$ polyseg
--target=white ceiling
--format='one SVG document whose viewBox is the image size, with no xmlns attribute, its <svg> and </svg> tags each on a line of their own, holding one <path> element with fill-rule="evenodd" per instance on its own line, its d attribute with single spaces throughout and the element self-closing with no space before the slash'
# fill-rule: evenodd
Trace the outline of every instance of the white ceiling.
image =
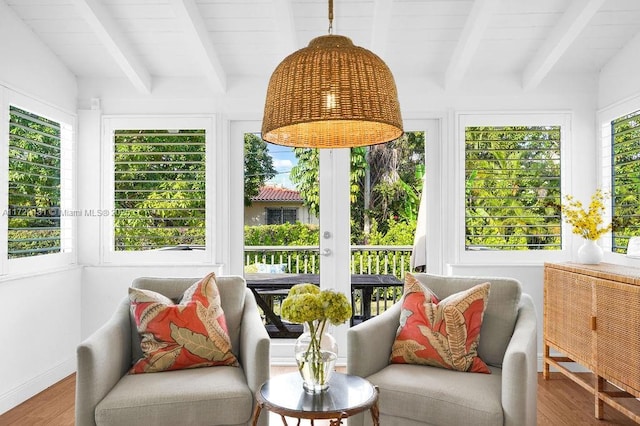
<svg viewBox="0 0 640 426">
<path fill-rule="evenodd" d="M 312 38 L 328 33 L 327 4 L 326 0 L 0 0 L 5 2 L 61 60 L 79 78 L 127 77 L 140 92 L 152 92 L 155 77 L 206 77 L 215 91 L 225 92 L 229 78 L 257 77 L 267 79 L 278 63 L 288 54 L 307 45 Z M 596 73 L 632 38 L 640 35 L 640 0 L 334 0 L 334 33 L 348 36 L 358 45 L 372 50 L 386 61 L 396 78 L 438 77 L 444 87 L 454 87 L 473 75 L 518 74 L 526 87 L 534 87 L 553 74 Z"/>
</svg>

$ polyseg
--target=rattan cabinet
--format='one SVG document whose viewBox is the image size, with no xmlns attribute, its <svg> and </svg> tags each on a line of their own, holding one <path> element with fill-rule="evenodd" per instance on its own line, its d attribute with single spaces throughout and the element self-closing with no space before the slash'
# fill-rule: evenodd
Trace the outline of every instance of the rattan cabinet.
<svg viewBox="0 0 640 426">
<path fill-rule="evenodd" d="M 594 394 L 595 416 L 600 420 L 603 416 L 604 403 L 624 413 L 640 424 L 640 412 L 636 398 L 640 398 L 640 269 L 602 263 L 597 265 L 586 265 L 571 263 L 546 263 L 544 271 L 544 345 L 543 378 L 548 381 L 550 365 Z M 591 371 L 593 375 L 576 373 L 565 363 L 576 362 Z"/>
</svg>

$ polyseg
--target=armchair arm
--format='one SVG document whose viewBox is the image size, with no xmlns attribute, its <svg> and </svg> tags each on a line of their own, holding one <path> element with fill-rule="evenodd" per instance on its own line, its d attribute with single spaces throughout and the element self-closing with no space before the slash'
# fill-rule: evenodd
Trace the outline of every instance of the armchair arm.
<svg viewBox="0 0 640 426">
<path fill-rule="evenodd" d="M 401 303 L 395 303 L 392 307 L 381 314 L 374 317 L 349 329 L 347 333 L 348 348 L 347 349 L 347 374 L 356 375 L 362 377 L 366 377 L 380 370 L 389 364 L 389 358 L 391 353 L 391 349 L 399 326 L 399 320 L 401 309 Z"/>
<path fill-rule="evenodd" d="M 511 340 L 507 347 L 503 361 L 502 380 L 502 404 L 506 426 L 515 425 L 536 426 L 537 358 L 537 324 L 535 308 L 531 297 L 526 294 L 522 294 L 517 320 Z"/>
<path fill-rule="evenodd" d="M 95 425 L 95 409 L 97 405 L 114 386 L 126 372 L 131 365 L 131 328 L 129 316 L 129 306 L 128 301 L 120 304 L 110 320 L 77 347 L 76 403 L 75 407 L 76 425 L 81 426 Z"/>
<path fill-rule="evenodd" d="M 244 309 L 241 323 L 239 360 L 245 373 L 249 387 L 255 393 L 258 389 L 270 376 L 270 339 L 268 334 L 260 317 L 255 299 L 250 290 L 246 289 Z"/>
</svg>

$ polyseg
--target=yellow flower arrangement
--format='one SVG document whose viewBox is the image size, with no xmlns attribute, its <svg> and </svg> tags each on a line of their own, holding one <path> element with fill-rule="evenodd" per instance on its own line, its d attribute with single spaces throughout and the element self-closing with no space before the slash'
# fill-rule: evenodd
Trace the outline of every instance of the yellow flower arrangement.
<svg viewBox="0 0 640 426">
<path fill-rule="evenodd" d="M 330 373 L 325 369 L 326 358 L 321 348 L 322 338 L 328 323 L 338 325 L 348 320 L 352 314 L 352 307 L 344 294 L 330 290 L 322 290 L 314 284 L 304 283 L 293 286 L 281 306 L 281 318 L 294 323 L 302 323 L 307 325 L 309 330 L 309 340 L 308 345 L 300 357 L 297 357 L 298 367 L 303 378 L 308 378 L 319 385 L 325 386 Z"/>
<path fill-rule="evenodd" d="M 597 240 L 612 229 L 611 223 L 605 226 L 601 226 L 604 222 L 603 217 L 605 210 L 604 200 L 608 198 L 608 194 L 604 193 L 599 189 L 592 195 L 588 210 L 584 209 L 582 203 L 570 195 L 565 196 L 566 203 L 562 205 L 562 211 L 566 222 L 572 225 L 572 232 L 588 240 Z"/>
</svg>

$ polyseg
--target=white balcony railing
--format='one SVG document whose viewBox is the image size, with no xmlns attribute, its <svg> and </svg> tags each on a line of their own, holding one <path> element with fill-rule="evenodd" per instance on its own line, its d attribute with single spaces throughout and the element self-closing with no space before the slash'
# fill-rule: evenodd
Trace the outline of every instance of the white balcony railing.
<svg viewBox="0 0 640 426">
<path fill-rule="evenodd" d="M 319 273 L 319 248 L 315 246 L 245 246 L 245 269 L 252 272 L 303 273 Z M 353 245 L 351 249 L 351 257 L 350 266 L 352 274 L 391 274 L 400 279 L 404 279 L 405 272 L 409 270 L 410 258 L 412 250 L 412 246 L 405 245 L 401 246 L 373 245 Z"/>
<path fill-rule="evenodd" d="M 298 282 L 319 282 L 320 267 L 318 246 L 245 246 L 245 270 L 248 284 L 261 303 L 261 308 L 267 329 L 272 337 L 294 337 L 300 333 L 299 327 L 292 330 L 290 325 L 283 324 L 279 317 L 281 303 L 287 293 L 288 288 Z M 353 310 L 352 325 L 366 320 L 385 311 L 402 296 L 402 284 L 405 274 L 409 269 L 412 246 L 367 246 L 351 246 L 350 266 L 352 275 L 351 294 Z"/>
</svg>

